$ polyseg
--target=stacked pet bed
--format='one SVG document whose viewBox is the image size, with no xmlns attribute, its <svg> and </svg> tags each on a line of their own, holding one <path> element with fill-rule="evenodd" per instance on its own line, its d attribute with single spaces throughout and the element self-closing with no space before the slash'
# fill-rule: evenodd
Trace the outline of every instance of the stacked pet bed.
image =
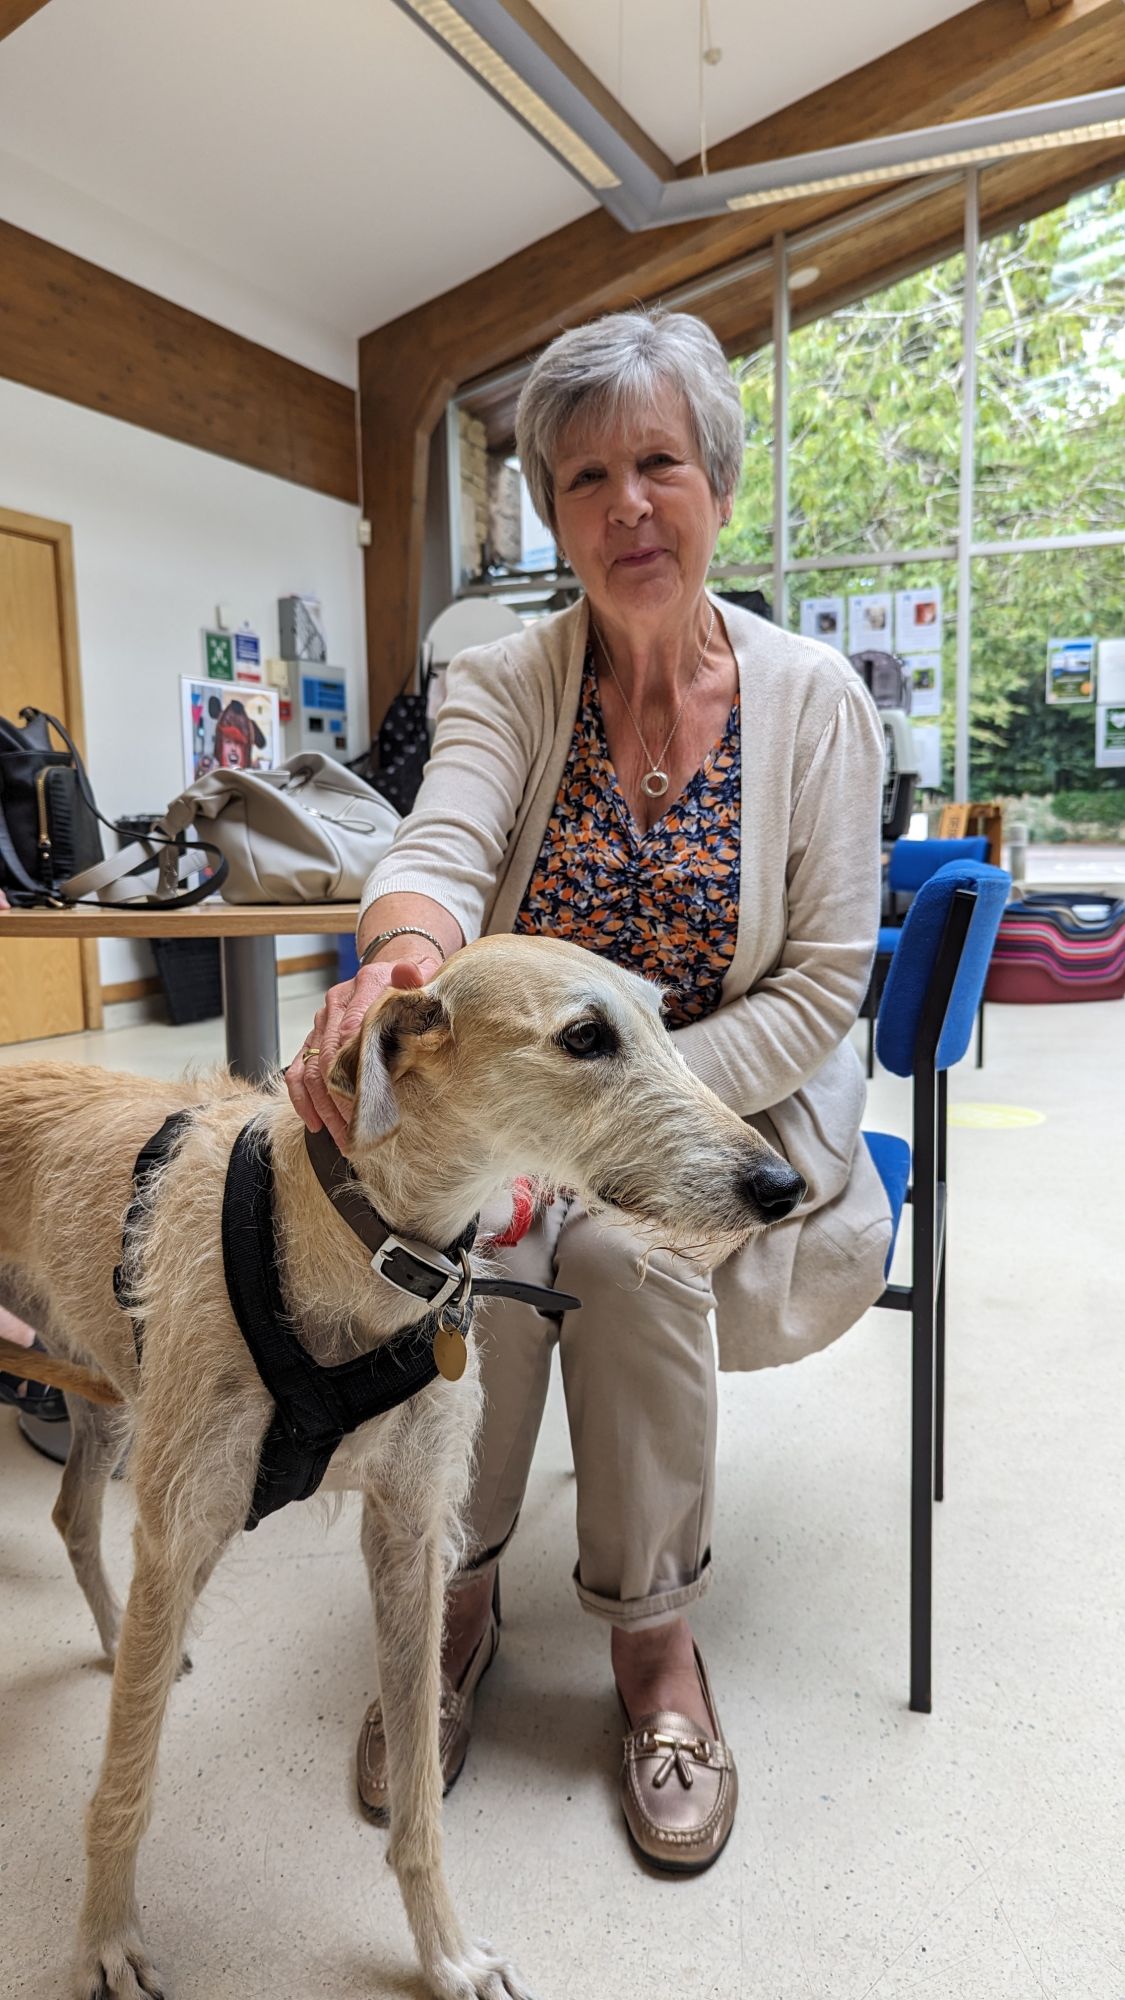
<svg viewBox="0 0 1125 2000">
<path fill-rule="evenodd" d="M 1125 900 L 1096 893 L 1041 893 L 1030 894 L 1009 905 L 1001 921 L 984 996 L 989 1002 L 1050 1003 L 1111 999 L 1125 997 Z"/>
</svg>

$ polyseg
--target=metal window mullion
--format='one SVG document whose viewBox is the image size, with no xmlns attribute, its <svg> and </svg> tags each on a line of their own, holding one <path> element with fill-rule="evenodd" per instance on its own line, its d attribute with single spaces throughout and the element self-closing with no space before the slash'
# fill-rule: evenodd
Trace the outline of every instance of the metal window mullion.
<svg viewBox="0 0 1125 2000">
<path fill-rule="evenodd" d="M 455 398 L 446 403 L 445 422 L 447 511 L 449 519 L 449 562 L 452 600 L 460 596 L 463 580 L 461 538 L 462 509 L 461 504 L 461 475 L 460 454 L 459 401 Z"/>
<path fill-rule="evenodd" d="M 994 542 L 971 542 L 970 553 L 972 557 L 991 556 L 1026 553 L 1050 553 L 1055 551 L 1118 546 L 1125 546 L 1125 531 L 1091 531 L 1084 533 L 1039 537 L 1024 537 Z"/>
<path fill-rule="evenodd" d="M 773 240 L 773 331 L 774 353 L 773 431 L 774 439 L 773 614 L 775 623 L 783 630 L 788 627 L 787 578 L 789 562 L 789 409 L 788 386 L 790 311 L 788 281 L 788 253 L 784 233 L 778 233 Z"/>
<path fill-rule="evenodd" d="M 956 560 L 957 550 L 954 544 L 918 549 L 892 550 L 828 556 L 796 558 L 787 560 L 784 566 L 787 574 L 814 573 L 821 570 L 840 570 L 898 566 L 910 563 Z"/>
<path fill-rule="evenodd" d="M 957 587 L 954 766 L 954 798 L 962 801 L 970 800 L 969 722 L 972 645 L 972 578 L 974 497 L 979 261 L 979 171 L 970 167 L 965 174 L 964 238 L 963 345 Z"/>
</svg>

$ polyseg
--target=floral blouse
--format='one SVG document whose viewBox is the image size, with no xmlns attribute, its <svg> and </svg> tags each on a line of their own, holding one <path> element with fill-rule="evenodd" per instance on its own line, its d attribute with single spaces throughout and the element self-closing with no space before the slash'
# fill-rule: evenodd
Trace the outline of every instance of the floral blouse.
<svg viewBox="0 0 1125 2000">
<path fill-rule="evenodd" d="M 672 1029 L 711 1014 L 720 1004 L 722 980 L 734 957 L 739 913 L 741 784 L 740 711 L 737 696 L 721 738 L 662 817 L 646 832 L 638 827 L 621 792 L 608 750 L 592 651 L 586 653 L 579 710 L 567 764 L 536 864 L 514 926 L 517 933 L 545 933 L 582 945 L 661 984 L 665 990 L 664 1018 Z"/>
</svg>

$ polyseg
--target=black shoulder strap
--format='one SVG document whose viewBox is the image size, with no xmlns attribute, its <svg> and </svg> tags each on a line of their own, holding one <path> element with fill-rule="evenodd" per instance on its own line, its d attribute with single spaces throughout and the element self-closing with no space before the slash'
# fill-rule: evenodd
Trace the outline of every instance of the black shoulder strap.
<svg viewBox="0 0 1125 2000">
<path fill-rule="evenodd" d="M 315 1492 L 342 1437 L 365 1421 L 400 1405 L 438 1377 L 432 1349 L 434 1326 L 429 1316 L 404 1334 L 343 1364 L 322 1368 L 302 1346 L 289 1321 L 277 1271 L 273 1207 L 273 1180 L 268 1141 L 251 1121 L 236 1138 L 228 1167 L 222 1214 L 224 1269 L 233 1310 L 263 1383 L 274 1399 L 275 1409 L 261 1449 L 256 1485 L 246 1526 L 252 1529 L 264 1515 Z"/>
</svg>

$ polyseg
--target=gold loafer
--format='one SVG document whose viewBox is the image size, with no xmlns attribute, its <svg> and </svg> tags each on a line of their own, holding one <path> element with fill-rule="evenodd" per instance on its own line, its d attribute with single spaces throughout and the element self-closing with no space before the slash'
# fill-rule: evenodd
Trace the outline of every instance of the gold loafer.
<svg viewBox="0 0 1125 2000">
<path fill-rule="evenodd" d="M 689 1717 L 670 1711 L 656 1711 L 641 1718 L 625 1735 L 620 1798 L 630 1836 L 642 1856 L 661 1869 L 680 1874 L 705 1870 L 719 1857 L 731 1833 L 737 1801 L 737 1772 L 721 1730 L 705 1665 L 697 1647 L 694 1656 L 713 1731 L 705 1735 Z"/>
<path fill-rule="evenodd" d="M 444 1793 L 448 1793 L 462 1770 L 470 1741 L 476 1689 L 498 1651 L 500 1624 L 499 1579 L 497 1572 L 488 1622 L 456 1688 L 443 1675 L 439 1711 L 439 1751 Z M 390 1811 L 388 1762 L 380 1699 L 376 1698 L 365 1714 L 357 1746 L 357 1788 L 364 1814 L 376 1824 L 389 1825 Z"/>
</svg>

